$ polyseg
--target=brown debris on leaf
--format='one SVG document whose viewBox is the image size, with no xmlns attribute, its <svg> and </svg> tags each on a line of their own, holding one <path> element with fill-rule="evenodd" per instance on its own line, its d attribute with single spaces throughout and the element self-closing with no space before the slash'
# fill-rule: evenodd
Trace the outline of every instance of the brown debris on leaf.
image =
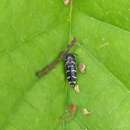
<svg viewBox="0 0 130 130">
<path fill-rule="evenodd" d="M 75 114 L 77 112 L 77 108 L 78 108 L 76 104 L 71 104 L 68 106 L 68 110 L 71 114 Z"/>
<path fill-rule="evenodd" d="M 75 37 L 73 37 L 73 38 L 65 49 L 59 53 L 59 55 L 55 58 L 57 59 L 55 59 L 49 64 L 44 67 L 40 70 L 36 72 L 36 76 L 39 78 L 40 78 L 48 74 L 51 70 L 55 68 L 58 63 L 64 58 L 65 54 L 67 54 L 70 50 L 76 43 L 76 41 L 77 41 Z"/>
<path fill-rule="evenodd" d="M 80 72 L 83 73 L 86 71 L 86 65 L 82 63 L 81 64 L 80 63 L 78 67 Z"/>
</svg>

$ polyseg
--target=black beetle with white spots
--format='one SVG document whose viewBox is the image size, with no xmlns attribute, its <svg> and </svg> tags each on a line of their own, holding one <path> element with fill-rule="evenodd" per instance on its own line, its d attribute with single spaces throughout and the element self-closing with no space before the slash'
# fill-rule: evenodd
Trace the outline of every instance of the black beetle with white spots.
<svg viewBox="0 0 130 130">
<path fill-rule="evenodd" d="M 71 53 L 69 53 L 65 55 L 65 60 L 64 58 L 65 62 L 65 69 L 67 78 L 69 85 L 73 87 L 74 88 L 76 86 L 77 82 L 77 69 L 75 56 Z"/>
</svg>

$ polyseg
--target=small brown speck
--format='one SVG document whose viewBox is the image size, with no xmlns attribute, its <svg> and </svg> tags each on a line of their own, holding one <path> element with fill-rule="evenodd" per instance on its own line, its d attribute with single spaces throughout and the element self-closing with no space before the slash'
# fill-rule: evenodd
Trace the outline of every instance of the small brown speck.
<svg viewBox="0 0 130 130">
<path fill-rule="evenodd" d="M 81 64 L 80 63 L 78 67 L 80 71 L 82 73 L 84 73 L 86 70 L 86 65 L 82 63 Z"/>
<path fill-rule="evenodd" d="M 77 110 L 77 105 L 75 104 L 70 104 L 68 107 L 69 112 L 73 114 L 75 114 Z"/>
</svg>

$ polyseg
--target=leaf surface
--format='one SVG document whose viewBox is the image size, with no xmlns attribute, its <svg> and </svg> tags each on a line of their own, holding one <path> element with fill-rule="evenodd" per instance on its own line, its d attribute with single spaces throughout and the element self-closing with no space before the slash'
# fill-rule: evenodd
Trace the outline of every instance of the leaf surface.
<svg viewBox="0 0 130 130">
<path fill-rule="evenodd" d="M 0 36 L 0 87 L 0 129 L 3 130 L 54 130 L 60 130 L 64 129 L 69 130 L 115 130 L 130 130 L 129 120 L 130 122 L 130 102 L 129 104 L 130 96 L 129 92 L 130 84 L 129 76 L 130 74 L 130 59 L 129 61 L 130 53 L 130 16 L 130 2 L 127 0 L 95 0 L 97 1 L 85 0 L 74 0 L 70 6 L 64 6 L 63 1 L 55 0 L 51 1 L 47 0 L 15 0 L 11 1 L 1 0 L 0 9 L 0 27 L 1 31 Z M 62 62 L 48 74 L 40 80 L 35 76 L 35 72 L 55 59 L 61 50 L 62 50 L 66 47 L 68 40 L 71 36 L 76 36 L 78 40 L 78 44 L 73 50 L 77 55 L 78 63 L 85 63 L 87 66 L 87 70 L 85 74 L 78 74 L 78 81 L 81 93 L 76 95 L 70 88 L 69 98 L 67 95 L 67 87 L 64 76 L 64 68 Z M 76 116 L 71 120 L 64 123 L 65 119 L 61 119 L 65 112 L 66 104 L 67 100 L 78 105 L 79 109 Z M 86 118 L 80 111 L 80 108 L 87 108 L 92 114 Z"/>
</svg>

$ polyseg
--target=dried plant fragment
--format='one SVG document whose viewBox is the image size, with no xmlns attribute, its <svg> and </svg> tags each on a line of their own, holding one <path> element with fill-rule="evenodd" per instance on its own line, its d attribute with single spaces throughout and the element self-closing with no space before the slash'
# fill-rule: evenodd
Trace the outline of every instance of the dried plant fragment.
<svg viewBox="0 0 130 130">
<path fill-rule="evenodd" d="M 64 0 L 64 3 L 65 5 L 69 5 L 71 1 L 72 0 Z"/>
<path fill-rule="evenodd" d="M 44 76 L 50 72 L 50 71 L 56 67 L 56 66 L 64 57 L 70 50 L 75 44 L 77 40 L 76 39 L 75 37 L 74 37 L 69 44 L 65 49 L 66 50 L 61 51 L 56 59 L 55 59 L 49 64 L 40 70 L 36 72 L 36 76 L 40 78 Z"/>
<path fill-rule="evenodd" d="M 86 70 L 86 65 L 82 63 L 81 64 L 80 63 L 78 67 L 80 71 L 82 73 L 84 73 Z"/>
<path fill-rule="evenodd" d="M 80 92 L 79 85 L 77 83 L 74 88 L 75 92 L 78 93 Z"/>
<path fill-rule="evenodd" d="M 84 114 L 82 115 L 88 116 L 92 113 L 90 112 L 85 108 L 84 108 L 80 111 Z"/>
</svg>

